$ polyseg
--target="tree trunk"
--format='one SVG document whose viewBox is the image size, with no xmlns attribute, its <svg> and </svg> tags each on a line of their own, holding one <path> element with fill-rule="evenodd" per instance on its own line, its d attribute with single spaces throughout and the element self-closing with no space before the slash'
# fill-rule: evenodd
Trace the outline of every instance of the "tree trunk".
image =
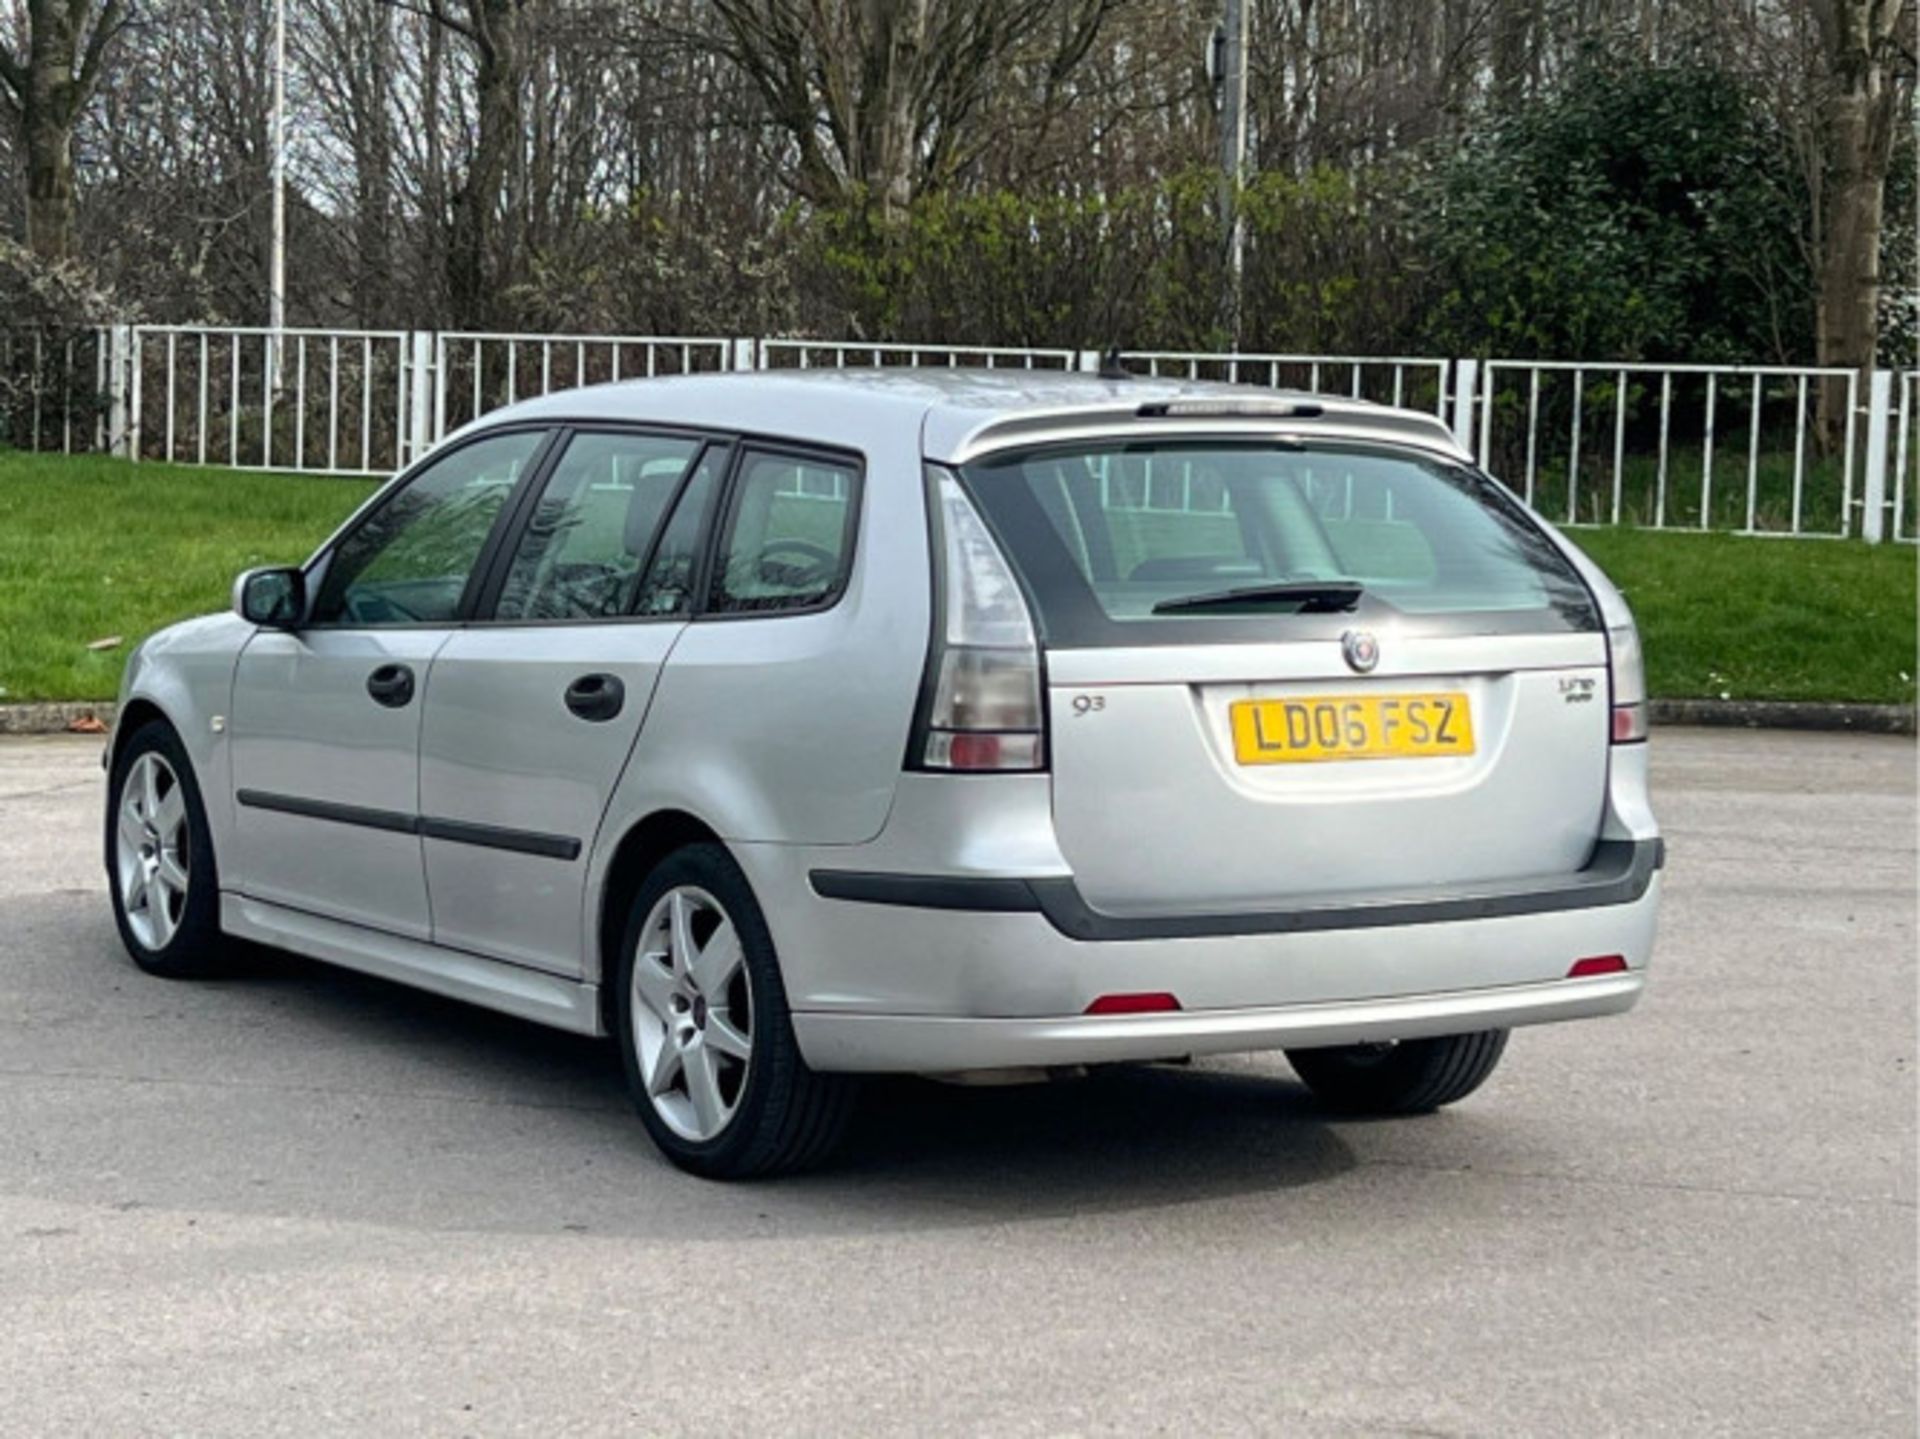
<svg viewBox="0 0 1920 1439">
<path fill-rule="evenodd" d="M 355 306 L 361 325 L 372 328 L 392 323 L 388 301 L 392 292 L 392 199 L 393 135 L 389 93 L 392 58 L 392 20 L 383 6 L 369 11 L 366 41 L 364 80 L 358 90 L 358 113 L 355 131 L 355 261 L 353 285 Z"/>
<path fill-rule="evenodd" d="M 1529 94 L 1534 56 L 1537 52 L 1538 0 L 1497 0 L 1492 23 L 1491 56 L 1492 88 L 1495 99 L 1505 106 L 1513 106 Z"/>
<path fill-rule="evenodd" d="M 916 122 L 919 118 L 916 87 L 925 59 L 928 18 L 926 0 L 864 0 L 861 11 L 865 30 L 856 124 L 859 148 L 857 178 L 866 190 L 866 200 L 884 222 L 894 220 L 907 209 L 914 192 Z"/>
<path fill-rule="evenodd" d="M 474 0 L 471 9 L 477 33 L 475 98 L 477 138 L 466 174 L 452 196 L 448 259 L 449 296 L 456 324 L 486 327 L 500 316 L 499 292 L 503 287 L 505 257 L 498 254 L 498 213 L 521 130 L 518 0 Z"/>
<path fill-rule="evenodd" d="M 30 109 L 26 141 L 28 176 L 25 217 L 27 246 L 40 258 L 55 262 L 70 260 L 74 256 L 75 198 L 71 127 L 48 118 L 48 107 L 42 106 L 36 116 Z"/>
<path fill-rule="evenodd" d="M 21 117 L 27 168 L 26 230 L 28 247 L 37 255 L 53 262 L 72 258 L 75 214 L 72 134 L 78 106 L 75 93 L 79 35 L 72 13 L 65 4 L 38 3 L 30 7 L 30 34 Z"/>
<path fill-rule="evenodd" d="M 1821 364 L 1866 367 L 1873 362 L 1877 329 L 1878 265 L 1886 173 L 1885 145 L 1876 144 L 1869 97 L 1859 90 L 1836 92 L 1828 107 L 1830 169 L 1826 181 L 1827 220 L 1824 229 L 1825 246 L 1820 269 L 1818 354 Z"/>
<path fill-rule="evenodd" d="M 43 259 L 60 262 L 75 255 L 75 204 L 73 134 L 80 114 L 97 83 L 110 46 L 126 22 L 123 0 L 94 0 L 27 0 L 27 47 L 23 57 L 12 48 L 5 33 L 0 33 L 0 115 L 12 115 L 27 162 L 26 226 L 28 247 Z"/>
<path fill-rule="evenodd" d="M 1886 179 L 1890 160 L 1896 89 L 1888 70 L 1895 28 L 1902 8 L 1899 0 L 1821 0 L 1817 8 L 1826 75 L 1824 208 L 1818 277 L 1816 356 L 1821 365 L 1865 370 L 1874 364 L 1878 337 L 1879 259 Z M 1818 421 L 1822 439 L 1831 446 L 1844 429 L 1847 388 L 1843 380 L 1821 385 Z"/>
</svg>

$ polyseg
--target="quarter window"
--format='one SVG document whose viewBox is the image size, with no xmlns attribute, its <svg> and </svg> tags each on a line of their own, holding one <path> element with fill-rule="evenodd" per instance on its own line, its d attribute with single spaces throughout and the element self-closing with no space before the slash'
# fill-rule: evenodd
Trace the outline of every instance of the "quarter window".
<svg viewBox="0 0 1920 1439">
<path fill-rule="evenodd" d="M 851 552 L 858 493 L 858 472 L 850 465 L 822 459 L 749 451 L 742 464 L 715 575 L 711 608 L 723 612 L 777 612 L 817 607 L 832 600 L 844 584 Z"/>
<path fill-rule="evenodd" d="M 661 520 L 700 444 L 697 440 L 660 436 L 586 433 L 574 436 L 548 480 L 520 537 L 495 612 L 497 619 L 562 621 L 606 618 L 628 613 Z"/>
<path fill-rule="evenodd" d="M 469 577 L 506 500 L 545 439 L 545 431 L 502 434 L 468 443 L 430 465 L 384 503 L 335 547 L 313 609 L 313 623 L 375 627 L 455 620 Z"/>
</svg>

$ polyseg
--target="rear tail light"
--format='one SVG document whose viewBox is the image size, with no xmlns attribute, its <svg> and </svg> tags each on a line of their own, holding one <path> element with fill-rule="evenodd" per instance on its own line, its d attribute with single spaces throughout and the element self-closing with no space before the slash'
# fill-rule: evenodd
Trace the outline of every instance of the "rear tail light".
<svg viewBox="0 0 1920 1439">
<path fill-rule="evenodd" d="M 1611 741 L 1617 744 L 1645 741 L 1648 733 L 1648 719 L 1642 650 L 1636 627 L 1630 623 L 1610 628 L 1608 634 L 1611 698 Z"/>
<path fill-rule="evenodd" d="M 931 770 L 981 772 L 1035 771 L 1045 768 L 1044 725 L 1038 645 L 1030 613 L 1013 573 L 987 527 L 952 474 L 929 467 L 929 490 L 935 527 L 936 615 L 928 666 L 929 683 L 909 754 L 910 765 Z"/>
</svg>

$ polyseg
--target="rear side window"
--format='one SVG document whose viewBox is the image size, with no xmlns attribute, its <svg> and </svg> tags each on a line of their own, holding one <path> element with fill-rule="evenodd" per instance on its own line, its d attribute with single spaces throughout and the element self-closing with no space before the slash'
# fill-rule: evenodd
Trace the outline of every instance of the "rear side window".
<svg viewBox="0 0 1920 1439">
<path fill-rule="evenodd" d="M 778 612 L 818 608 L 831 602 L 843 588 L 851 555 L 858 496 L 858 472 L 852 465 L 824 459 L 749 450 L 741 462 L 716 565 L 710 610 L 721 612 Z"/>
<path fill-rule="evenodd" d="M 1359 615 L 1376 622 L 1395 617 L 1410 634 L 1594 630 L 1600 624 L 1584 585 L 1554 545 L 1509 497 L 1469 469 L 1405 451 L 1371 447 L 1304 447 L 1221 441 L 1047 448 L 988 459 L 968 467 L 963 478 L 1036 598 L 1052 644 L 1101 645 L 1251 641 L 1336 636 Z"/>
</svg>

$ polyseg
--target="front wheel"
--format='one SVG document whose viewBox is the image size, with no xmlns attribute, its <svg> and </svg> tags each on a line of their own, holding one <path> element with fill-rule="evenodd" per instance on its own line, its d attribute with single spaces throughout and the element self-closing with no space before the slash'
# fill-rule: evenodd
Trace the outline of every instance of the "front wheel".
<svg viewBox="0 0 1920 1439">
<path fill-rule="evenodd" d="M 1316 1096 L 1331 1107 L 1348 1113 L 1403 1114 L 1427 1112 L 1467 1097 L 1491 1076 L 1505 1049 L 1508 1030 L 1489 1031 L 1386 1043 L 1285 1051 L 1291 1065 Z"/>
<path fill-rule="evenodd" d="M 109 790 L 106 843 L 114 919 L 126 950 L 143 971 L 167 978 L 198 977 L 216 971 L 222 958 L 223 943 L 218 924 L 218 884 L 207 815 L 184 746 L 166 721 L 155 719 L 127 737 L 116 758 Z"/>
<path fill-rule="evenodd" d="M 797 1169 L 821 1160 L 838 1140 L 851 1112 L 852 1080 L 811 1071 L 798 1051 L 771 937 L 744 874 L 719 845 L 697 844 L 669 855 L 641 886 L 632 907 L 614 980 L 617 1036 L 635 1106 L 655 1143 L 679 1167 L 710 1178 L 737 1179 Z"/>
</svg>

